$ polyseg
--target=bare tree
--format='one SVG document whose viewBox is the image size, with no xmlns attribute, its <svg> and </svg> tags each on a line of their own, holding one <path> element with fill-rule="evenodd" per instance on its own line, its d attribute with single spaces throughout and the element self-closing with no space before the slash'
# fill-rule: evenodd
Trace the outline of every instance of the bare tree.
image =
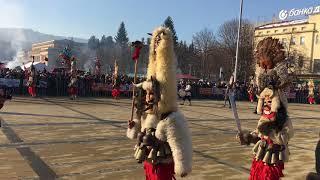
<svg viewBox="0 0 320 180">
<path fill-rule="evenodd" d="M 247 20 L 244 20 L 242 24 L 240 37 L 239 58 L 238 68 L 239 76 L 239 80 L 245 80 L 253 73 L 254 69 L 254 62 L 253 53 L 254 45 L 253 47 L 254 37 L 254 25 Z M 237 18 L 232 20 L 228 21 L 221 25 L 218 31 L 217 35 L 220 47 L 221 47 L 222 53 L 221 55 L 225 56 L 224 59 L 227 59 L 228 65 L 226 68 L 229 69 L 229 73 L 233 72 L 236 52 L 236 46 L 238 26 L 238 22 Z"/>
<path fill-rule="evenodd" d="M 200 66 L 201 74 L 202 78 L 211 78 L 210 68 L 212 67 L 212 62 L 214 55 L 214 50 L 215 50 L 217 46 L 217 42 L 213 32 L 210 30 L 206 28 L 205 28 L 199 32 L 196 33 L 193 37 L 193 42 L 196 50 L 199 55 L 200 59 Z"/>
</svg>

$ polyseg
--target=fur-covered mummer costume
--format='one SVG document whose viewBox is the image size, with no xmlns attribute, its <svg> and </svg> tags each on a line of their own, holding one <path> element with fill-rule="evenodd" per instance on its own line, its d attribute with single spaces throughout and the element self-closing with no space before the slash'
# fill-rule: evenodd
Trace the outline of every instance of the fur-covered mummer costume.
<svg viewBox="0 0 320 180">
<path fill-rule="evenodd" d="M 76 61 L 75 57 L 73 57 L 71 58 L 70 75 L 70 83 L 68 85 L 68 90 L 70 95 L 70 99 L 75 100 L 77 98 L 78 90 L 78 79 L 77 74 Z"/>
<path fill-rule="evenodd" d="M 68 85 L 68 89 L 70 96 L 71 99 L 74 100 L 77 98 L 78 90 L 78 78 L 76 73 L 72 73 L 70 79 L 70 83 Z"/>
<path fill-rule="evenodd" d="M 36 82 L 37 72 L 33 64 L 33 61 L 32 64 L 30 68 L 30 72 L 28 78 L 27 84 L 28 88 L 28 92 L 32 97 L 36 97 Z"/>
<path fill-rule="evenodd" d="M 167 180 L 174 179 L 174 174 L 183 177 L 190 173 L 192 168 L 192 148 L 191 137 L 186 119 L 178 109 L 177 104 L 176 66 L 176 62 L 174 52 L 172 34 L 168 28 L 160 27 L 153 32 L 150 48 L 149 62 L 146 81 L 135 86 L 146 91 L 144 113 L 138 114 L 134 120 L 134 126 L 127 131 L 127 136 L 132 139 L 137 139 L 137 143 L 135 147 L 135 154 L 134 156 L 139 163 L 144 163 L 145 176 L 147 180 Z"/>
<path fill-rule="evenodd" d="M 314 87 L 315 87 L 314 84 L 313 80 L 309 80 L 308 85 L 308 100 L 309 104 L 315 104 L 315 100 Z"/>
<path fill-rule="evenodd" d="M 118 70 L 119 68 L 117 63 L 115 60 L 114 71 L 113 77 L 112 92 L 112 96 L 114 99 L 118 99 L 120 95 L 121 91 L 120 93 L 120 78 L 118 74 Z"/>
<path fill-rule="evenodd" d="M 278 180 L 283 176 L 284 162 L 287 162 L 289 158 L 289 152 L 288 143 L 293 134 L 293 129 L 291 121 L 287 114 L 287 99 L 282 90 L 291 83 L 286 66 L 283 47 L 279 40 L 270 37 L 264 39 L 258 43 L 255 55 L 256 60 L 257 58 L 256 76 L 258 91 L 258 101 L 257 110 L 258 114 L 261 114 L 256 130 L 250 133 L 243 133 L 244 140 L 243 144 L 255 143 L 253 150 L 253 154 L 254 156 L 251 168 L 250 176 L 249 180 Z"/>
<path fill-rule="evenodd" d="M 253 103 L 254 101 L 254 89 L 253 85 L 250 85 L 248 89 L 248 93 L 250 102 Z"/>
</svg>

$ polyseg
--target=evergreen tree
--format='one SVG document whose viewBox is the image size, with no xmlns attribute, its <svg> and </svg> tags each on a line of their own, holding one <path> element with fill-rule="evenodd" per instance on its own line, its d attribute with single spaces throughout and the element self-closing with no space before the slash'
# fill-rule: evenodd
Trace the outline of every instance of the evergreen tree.
<svg viewBox="0 0 320 180">
<path fill-rule="evenodd" d="M 176 47 L 178 44 L 178 38 L 175 30 L 173 21 L 171 17 L 169 15 L 164 22 L 163 26 L 169 28 L 171 31 L 173 35 L 173 40 Z"/>
<path fill-rule="evenodd" d="M 100 42 L 100 46 L 103 47 L 107 46 L 106 45 L 106 38 L 104 34 L 101 38 Z"/>
<path fill-rule="evenodd" d="M 112 36 L 108 36 L 107 38 L 106 36 L 106 47 L 110 48 L 113 47 L 114 43 L 113 38 Z"/>
<path fill-rule="evenodd" d="M 98 40 L 95 36 L 91 36 L 89 40 L 88 41 L 88 47 L 93 50 L 97 50 L 99 46 L 99 38 Z"/>
<path fill-rule="evenodd" d="M 126 31 L 124 22 L 121 22 L 121 23 L 116 36 L 115 35 L 115 40 L 117 44 L 118 44 L 122 47 L 126 47 L 128 44 L 129 40 L 127 36 L 127 31 Z"/>
</svg>

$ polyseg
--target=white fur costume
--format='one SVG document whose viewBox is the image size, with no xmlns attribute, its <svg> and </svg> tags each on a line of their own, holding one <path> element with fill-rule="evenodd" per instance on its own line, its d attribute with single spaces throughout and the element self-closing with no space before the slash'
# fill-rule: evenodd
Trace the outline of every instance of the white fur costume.
<svg viewBox="0 0 320 180">
<path fill-rule="evenodd" d="M 170 147 L 174 164 L 174 171 L 177 176 L 189 174 L 192 169 L 192 149 L 191 136 L 186 119 L 180 111 L 178 111 L 177 104 L 176 66 L 176 62 L 174 54 L 172 35 L 171 31 L 165 27 L 160 27 L 153 32 L 153 36 L 151 41 L 149 57 L 149 62 L 147 75 L 147 79 L 154 78 L 159 82 L 160 88 L 160 99 L 157 105 L 158 105 L 157 113 L 148 113 L 140 119 L 134 119 L 135 125 L 133 128 L 127 130 L 127 137 L 131 139 L 136 139 L 137 133 L 145 131 L 145 129 L 152 128 L 156 129 L 155 136 L 157 139 L 168 143 Z M 145 89 L 143 90 L 148 90 L 152 89 L 152 81 L 146 81 L 136 86 Z M 162 38 L 155 50 L 155 45 L 157 36 Z M 165 118 L 161 120 L 160 117 L 163 114 L 168 114 Z"/>
<path fill-rule="evenodd" d="M 309 97 L 314 97 L 314 84 L 313 80 L 309 80 L 308 85 L 307 83 L 308 87 L 308 93 Z"/>
</svg>

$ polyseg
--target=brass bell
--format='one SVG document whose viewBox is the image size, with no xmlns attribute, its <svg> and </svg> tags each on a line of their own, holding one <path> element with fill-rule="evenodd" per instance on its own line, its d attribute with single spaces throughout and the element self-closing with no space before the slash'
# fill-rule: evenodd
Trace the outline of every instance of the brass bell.
<svg viewBox="0 0 320 180">
<path fill-rule="evenodd" d="M 164 149 L 163 147 L 160 147 L 157 153 L 157 157 L 164 157 L 165 156 Z"/>
<path fill-rule="evenodd" d="M 166 155 L 171 155 L 172 154 L 171 149 L 168 143 L 164 143 L 165 156 Z"/>
<path fill-rule="evenodd" d="M 254 154 L 258 154 L 257 153 L 259 147 L 260 141 L 258 141 L 254 146 L 252 150 Z"/>
<path fill-rule="evenodd" d="M 264 150 L 260 145 L 256 154 L 256 158 L 257 160 L 261 160 L 264 156 Z"/>
<path fill-rule="evenodd" d="M 148 146 L 152 144 L 152 136 L 148 134 L 146 134 L 143 138 L 142 143 L 147 146 Z"/>
<path fill-rule="evenodd" d="M 153 149 L 151 149 L 150 153 L 149 151 L 148 159 L 152 159 L 152 154 L 153 154 L 155 150 Z"/>
<path fill-rule="evenodd" d="M 153 164 L 156 160 L 157 156 L 157 150 L 153 149 L 152 149 L 149 154 L 148 159 L 150 159 Z"/>
<path fill-rule="evenodd" d="M 140 150 L 140 148 L 139 147 L 135 147 L 135 149 L 134 158 L 137 159 L 138 154 Z"/>
<path fill-rule="evenodd" d="M 271 160 L 271 164 L 276 164 L 279 160 L 279 153 L 277 152 L 273 153 L 272 152 Z"/>
<path fill-rule="evenodd" d="M 142 163 L 146 158 L 146 148 L 145 147 L 140 149 L 136 158 L 136 161 L 137 159 L 139 163 Z"/>
<path fill-rule="evenodd" d="M 284 150 L 280 152 L 279 153 L 279 160 L 281 161 L 285 161 L 285 151 Z"/>
<path fill-rule="evenodd" d="M 264 159 L 263 157 L 263 162 L 267 163 L 265 164 L 270 164 L 271 160 L 271 155 L 270 151 L 267 151 L 265 154 Z"/>
</svg>

